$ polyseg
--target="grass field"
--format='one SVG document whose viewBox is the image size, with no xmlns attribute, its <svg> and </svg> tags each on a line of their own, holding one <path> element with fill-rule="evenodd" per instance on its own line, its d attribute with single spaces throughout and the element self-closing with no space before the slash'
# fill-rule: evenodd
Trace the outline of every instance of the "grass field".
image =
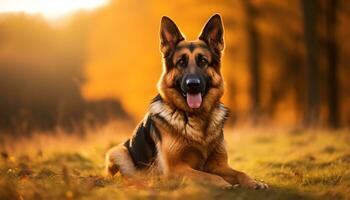
<svg viewBox="0 0 350 200">
<path fill-rule="evenodd" d="M 350 199 L 350 131 L 346 130 L 334 132 L 320 131 L 288 131 L 244 129 L 227 129 L 225 135 L 227 141 L 231 164 L 234 168 L 244 171 L 259 180 L 263 180 L 271 186 L 269 190 L 250 190 L 239 188 L 228 190 L 223 190 L 183 180 L 167 180 L 157 177 L 152 178 L 146 177 L 136 181 L 124 180 L 118 176 L 111 178 L 104 178 L 101 174 L 103 167 L 104 153 L 112 145 L 122 141 L 131 131 L 127 125 L 114 125 L 91 132 L 84 138 L 58 133 L 54 136 L 47 136 L 39 134 L 21 140 L 9 139 L 2 139 L 2 155 L 0 167 L 0 199 L 203 199 L 333 199 Z"/>
</svg>

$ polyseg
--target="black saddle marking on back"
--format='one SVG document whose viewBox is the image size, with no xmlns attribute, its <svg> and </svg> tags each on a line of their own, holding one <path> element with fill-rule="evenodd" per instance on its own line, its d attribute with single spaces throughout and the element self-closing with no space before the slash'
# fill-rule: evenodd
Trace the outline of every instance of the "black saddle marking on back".
<svg viewBox="0 0 350 200">
<path fill-rule="evenodd" d="M 151 166 L 155 159 L 157 154 L 156 141 L 154 139 L 161 140 L 159 132 L 153 124 L 152 118 L 148 115 L 138 126 L 135 131 L 131 139 L 129 139 L 123 144 L 128 150 L 136 168 L 140 169 Z M 155 138 L 151 136 L 151 132 L 155 132 Z"/>
</svg>

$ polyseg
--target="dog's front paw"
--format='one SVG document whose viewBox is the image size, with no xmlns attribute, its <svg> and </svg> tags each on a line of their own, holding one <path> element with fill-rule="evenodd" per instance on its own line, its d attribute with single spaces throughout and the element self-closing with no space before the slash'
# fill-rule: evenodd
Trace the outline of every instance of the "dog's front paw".
<svg viewBox="0 0 350 200">
<path fill-rule="evenodd" d="M 221 183 L 217 186 L 221 189 L 225 190 L 229 190 L 233 188 L 234 187 L 230 184 L 226 182 L 223 182 Z"/>
<path fill-rule="evenodd" d="M 241 181 L 239 185 L 247 188 L 258 189 L 267 189 L 269 188 L 268 185 L 262 182 L 258 181 L 255 180 L 250 178 L 251 177 L 246 176 L 246 178 L 242 181 Z"/>
<path fill-rule="evenodd" d="M 219 177 L 215 177 L 211 179 L 209 183 L 221 189 L 228 190 L 233 188 L 233 186 L 228 182 L 223 179 L 224 178 Z"/>
<path fill-rule="evenodd" d="M 270 187 L 265 183 L 257 181 L 254 180 L 252 184 L 252 188 L 257 189 L 267 189 Z"/>
</svg>

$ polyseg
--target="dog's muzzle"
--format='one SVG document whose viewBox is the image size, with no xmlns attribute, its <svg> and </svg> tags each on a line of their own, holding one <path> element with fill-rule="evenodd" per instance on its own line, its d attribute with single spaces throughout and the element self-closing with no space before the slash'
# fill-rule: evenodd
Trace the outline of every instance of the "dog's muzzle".
<svg viewBox="0 0 350 200">
<path fill-rule="evenodd" d="M 199 76 L 194 74 L 190 74 L 190 75 L 183 77 L 181 87 L 183 94 L 186 98 L 187 104 L 190 108 L 198 108 L 201 106 L 202 102 L 202 98 L 205 91 L 205 84 L 203 79 Z"/>
</svg>

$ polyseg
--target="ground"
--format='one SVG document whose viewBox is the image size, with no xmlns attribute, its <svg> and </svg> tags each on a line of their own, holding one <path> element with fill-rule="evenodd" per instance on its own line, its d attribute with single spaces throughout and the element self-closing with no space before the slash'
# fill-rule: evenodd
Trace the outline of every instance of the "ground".
<svg viewBox="0 0 350 200">
<path fill-rule="evenodd" d="M 131 132 L 128 125 L 117 125 L 95 131 L 84 137 L 64 134 L 59 131 L 53 137 L 40 133 L 28 138 L 16 139 L 2 139 L 2 157 L 0 163 L 0 199 L 191 199 L 323 199 L 350 199 L 350 130 L 334 131 L 328 131 L 320 130 L 316 131 L 255 129 L 226 129 L 225 136 L 230 157 L 230 164 L 236 169 L 242 170 L 258 180 L 262 180 L 271 186 L 269 190 L 251 190 L 240 188 L 224 190 L 186 180 L 167 180 L 160 178 L 141 178 L 137 181 L 123 179 L 119 176 L 108 178 L 102 177 L 104 154 L 109 147 L 125 139 Z"/>
</svg>

